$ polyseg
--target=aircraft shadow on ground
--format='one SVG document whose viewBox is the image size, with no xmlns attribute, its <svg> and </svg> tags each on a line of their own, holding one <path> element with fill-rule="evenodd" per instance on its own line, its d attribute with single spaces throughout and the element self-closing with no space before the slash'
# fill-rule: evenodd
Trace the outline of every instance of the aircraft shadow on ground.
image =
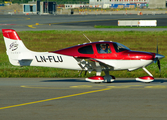
<svg viewBox="0 0 167 120">
<path fill-rule="evenodd" d="M 44 80 L 40 82 L 89 82 L 85 80 L 75 79 L 58 79 L 56 80 Z M 133 80 L 115 80 L 115 81 L 111 83 L 139 83 L 139 81 Z M 156 79 L 152 82 L 150 83 L 162 83 L 167 82 L 167 80 L 161 79 Z"/>
</svg>

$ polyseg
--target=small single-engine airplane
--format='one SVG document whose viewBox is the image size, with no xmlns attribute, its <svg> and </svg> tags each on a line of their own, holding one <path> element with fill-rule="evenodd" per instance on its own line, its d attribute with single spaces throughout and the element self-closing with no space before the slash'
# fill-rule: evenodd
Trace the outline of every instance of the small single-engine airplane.
<svg viewBox="0 0 167 120">
<path fill-rule="evenodd" d="M 109 75 L 109 71 L 121 70 L 125 70 L 132 71 L 141 68 L 150 76 L 145 76 L 137 78 L 136 79 L 137 81 L 146 82 L 152 82 L 154 79 L 153 75 L 145 68 L 147 66 L 154 62 L 158 63 L 159 70 L 160 68 L 160 59 L 164 58 L 164 56 L 159 54 L 158 53 L 158 44 L 157 47 L 157 53 L 146 52 L 134 51 L 131 50 L 127 47 L 119 43 L 106 41 L 92 42 L 79 45 L 63 49 L 52 52 L 37 52 L 31 51 L 27 49 L 18 35 L 15 30 L 9 29 L 2 29 L 4 39 L 10 63 L 13 65 L 20 66 L 37 66 L 50 67 L 68 69 L 78 70 L 91 72 L 92 71 L 96 71 L 96 76 L 86 78 L 87 81 L 100 83 L 98 82 L 112 82 L 115 80 L 115 76 Z M 105 76 L 101 76 L 101 71 L 105 71 Z"/>
</svg>

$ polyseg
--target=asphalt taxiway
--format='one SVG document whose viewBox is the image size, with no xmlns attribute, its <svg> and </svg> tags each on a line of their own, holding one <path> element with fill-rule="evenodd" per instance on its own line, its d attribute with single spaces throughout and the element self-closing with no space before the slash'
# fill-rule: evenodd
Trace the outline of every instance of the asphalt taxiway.
<svg viewBox="0 0 167 120">
<path fill-rule="evenodd" d="M 95 25 L 110 25 L 117 26 L 118 24 L 118 20 L 157 20 L 157 26 L 167 26 L 167 14 L 147 15 L 137 16 L 139 15 L 111 15 L 107 14 L 109 15 L 0 15 L 0 29 L 13 29 L 17 31 L 25 31 L 29 30 L 33 31 L 44 30 L 73 30 L 86 31 L 86 30 L 90 31 L 94 30 L 101 31 L 132 31 L 130 30 L 139 31 L 162 31 L 167 30 L 167 28 L 121 28 L 108 28 L 110 29 L 104 28 L 94 28 Z"/>
<path fill-rule="evenodd" d="M 100 119 L 106 120 L 110 119 L 115 120 L 131 120 L 135 119 L 150 120 L 158 120 L 156 119 L 167 120 L 167 113 L 166 115 L 167 108 L 167 79 L 159 78 L 155 79 L 155 81 L 151 83 L 143 83 L 135 81 L 135 79 L 131 78 L 118 78 L 115 82 L 111 83 L 104 83 L 98 84 L 87 82 L 81 78 L 18 78 L 0 78 L 0 115 L 1 119 L 6 120 L 18 120 L 25 119 L 23 120 L 37 119 L 44 120 L 48 119 L 50 120 L 54 119 L 59 120 L 79 120 L 77 119 L 84 120 L 102 120 Z"/>
</svg>

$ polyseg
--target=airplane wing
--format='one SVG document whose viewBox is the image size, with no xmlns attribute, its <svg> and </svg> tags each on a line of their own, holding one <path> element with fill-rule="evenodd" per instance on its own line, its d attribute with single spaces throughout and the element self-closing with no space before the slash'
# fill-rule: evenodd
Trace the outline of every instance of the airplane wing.
<svg viewBox="0 0 167 120">
<path fill-rule="evenodd" d="M 108 64 L 107 64 L 104 62 L 97 59 L 91 58 L 85 58 L 81 57 L 83 58 L 77 57 L 74 58 L 77 60 L 78 64 L 81 68 L 83 70 L 85 70 L 91 72 L 92 71 L 96 71 L 96 70 L 99 66 L 100 65 L 100 66 L 102 69 L 103 70 L 113 70 L 114 68 L 114 67 Z M 99 63 L 100 64 L 98 65 L 95 63 Z"/>
</svg>

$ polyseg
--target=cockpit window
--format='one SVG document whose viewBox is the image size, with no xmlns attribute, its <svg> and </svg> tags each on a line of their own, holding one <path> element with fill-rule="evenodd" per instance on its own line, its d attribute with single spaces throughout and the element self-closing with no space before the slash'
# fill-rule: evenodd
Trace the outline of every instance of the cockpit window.
<svg viewBox="0 0 167 120">
<path fill-rule="evenodd" d="M 102 43 L 104 44 L 96 44 L 96 46 L 98 53 L 102 54 L 107 53 L 111 53 L 111 50 L 109 44 L 108 44 Z"/>
<path fill-rule="evenodd" d="M 131 50 L 129 48 L 119 43 L 113 43 L 113 45 L 115 49 L 116 52 L 121 52 L 127 50 Z"/>
<path fill-rule="evenodd" d="M 84 54 L 93 54 L 93 52 L 94 54 L 93 49 L 91 45 L 87 45 L 89 46 L 85 46 L 78 49 L 78 52 Z"/>
</svg>

